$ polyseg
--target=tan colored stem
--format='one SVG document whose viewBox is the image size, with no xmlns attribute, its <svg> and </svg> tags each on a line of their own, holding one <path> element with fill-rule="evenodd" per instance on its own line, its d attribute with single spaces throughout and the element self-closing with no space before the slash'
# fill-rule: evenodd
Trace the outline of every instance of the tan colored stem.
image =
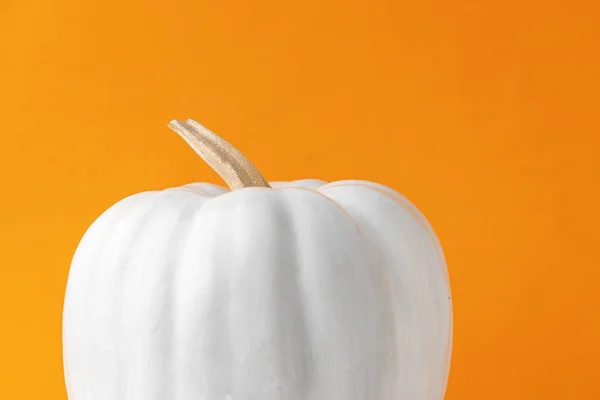
<svg viewBox="0 0 600 400">
<path fill-rule="evenodd" d="M 171 121 L 168 126 L 182 137 L 192 148 L 214 171 L 218 173 L 228 186 L 233 190 L 248 187 L 271 187 L 256 168 L 245 156 L 229 143 L 219 136 L 191 118 L 184 122 L 176 120 Z"/>
</svg>

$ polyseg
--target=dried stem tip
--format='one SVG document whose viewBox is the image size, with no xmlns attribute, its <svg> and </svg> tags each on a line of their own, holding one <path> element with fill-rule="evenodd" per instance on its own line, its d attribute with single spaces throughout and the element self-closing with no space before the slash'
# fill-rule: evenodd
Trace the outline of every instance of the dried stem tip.
<svg viewBox="0 0 600 400">
<path fill-rule="evenodd" d="M 248 187 L 271 187 L 256 168 L 245 156 L 229 143 L 219 136 L 192 119 L 188 119 L 187 121 L 183 122 L 175 120 L 171 121 L 168 126 L 182 137 L 192 148 L 214 171 L 218 173 L 228 186 L 233 190 Z"/>
</svg>

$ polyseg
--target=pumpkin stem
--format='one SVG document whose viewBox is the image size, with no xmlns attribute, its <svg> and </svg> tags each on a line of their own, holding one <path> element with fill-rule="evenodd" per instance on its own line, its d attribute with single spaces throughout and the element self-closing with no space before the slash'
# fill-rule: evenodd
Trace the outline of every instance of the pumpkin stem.
<svg viewBox="0 0 600 400">
<path fill-rule="evenodd" d="M 238 150 L 222 138 L 191 118 L 184 122 L 176 120 L 171 121 L 168 126 L 182 137 L 192 148 L 225 182 L 232 190 L 248 187 L 262 187 L 269 188 L 270 186 L 261 174 L 251 162 Z"/>
</svg>

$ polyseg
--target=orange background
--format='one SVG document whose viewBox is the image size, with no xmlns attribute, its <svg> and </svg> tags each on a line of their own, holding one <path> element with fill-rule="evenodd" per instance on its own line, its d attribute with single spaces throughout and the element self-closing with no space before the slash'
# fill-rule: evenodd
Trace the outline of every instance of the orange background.
<svg viewBox="0 0 600 400">
<path fill-rule="evenodd" d="M 132 193 L 198 181 L 220 181 L 166 125 L 170 119 L 194 117 L 241 148 L 270 181 L 314 177 L 330 180 L 352 178 L 379 181 L 404 193 L 426 214 L 441 239 L 449 263 L 455 310 L 454 355 L 447 400 L 600 399 L 599 240 L 598 150 L 600 129 L 600 2 L 595 0 L 423 1 L 321 1 L 158 1 L 0 0 L 0 181 L 3 187 L 0 202 L 0 399 L 66 399 L 62 375 L 61 317 L 64 289 L 72 253 L 88 225 L 111 204 Z"/>
</svg>

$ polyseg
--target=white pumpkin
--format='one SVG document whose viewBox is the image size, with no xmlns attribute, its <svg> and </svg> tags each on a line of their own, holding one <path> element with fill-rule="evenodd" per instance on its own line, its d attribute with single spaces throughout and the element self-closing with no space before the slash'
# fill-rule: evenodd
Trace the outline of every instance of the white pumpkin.
<svg viewBox="0 0 600 400">
<path fill-rule="evenodd" d="M 169 124 L 236 190 L 203 183 L 133 195 L 115 204 L 91 225 L 78 247 L 70 269 L 64 307 L 63 332 L 65 377 L 70 400 L 443 400 L 449 369 L 452 333 L 451 297 L 445 261 L 437 238 L 423 216 L 402 195 L 382 185 L 361 181 L 326 182 L 315 180 L 268 184 L 251 164 L 229 144 L 193 120 Z"/>
</svg>

